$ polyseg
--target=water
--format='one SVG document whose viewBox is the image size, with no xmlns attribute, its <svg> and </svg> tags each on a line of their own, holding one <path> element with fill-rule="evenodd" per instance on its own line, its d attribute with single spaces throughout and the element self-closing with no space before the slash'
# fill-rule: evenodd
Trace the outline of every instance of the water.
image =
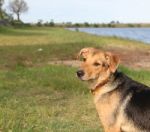
<svg viewBox="0 0 150 132">
<path fill-rule="evenodd" d="M 134 40 L 141 41 L 145 43 L 150 44 L 150 28 L 78 28 L 79 31 L 88 33 L 97 35 L 106 36 L 115 36 L 125 38 Z M 71 28 L 69 29 L 74 31 L 77 29 L 75 28 Z"/>
</svg>

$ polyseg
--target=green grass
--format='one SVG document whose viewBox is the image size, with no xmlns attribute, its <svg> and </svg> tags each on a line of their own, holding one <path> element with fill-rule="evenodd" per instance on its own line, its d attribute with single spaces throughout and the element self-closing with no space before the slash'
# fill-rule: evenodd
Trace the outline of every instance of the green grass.
<svg viewBox="0 0 150 132">
<path fill-rule="evenodd" d="M 89 91 L 86 84 L 76 78 L 75 73 L 77 69 L 75 68 L 65 66 L 47 65 L 48 62 L 52 60 L 62 60 L 75 59 L 78 52 L 81 48 L 89 46 L 102 48 L 103 49 L 118 48 L 121 50 L 133 50 L 137 49 L 144 50 L 150 50 L 149 46 L 139 42 L 112 37 L 100 37 L 83 33 L 73 32 L 59 28 L 36 28 L 34 27 L 18 29 L 12 28 L 0 28 L 0 131 L 4 131 L 21 132 L 19 131 L 28 132 L 32 131 L 39 132 L 43 131 L 54 132 L 97 132 L 102 131 L 99 121 L 99 119 L 93 103 L 92 96 Z M 150 71 L 139 70 L 137 71 L 121 66 L 120 69 L 134 79 L 150 86 Z M 42 51 L 38 51 L 41 47 Z"/>
<path fill-rule="evenodd" d="M 141 70 L 143 69 L 139 70 L 135 70 L 131 68 L 123 67 L 125 66 L 120 66 L 120 70 L 125 73 L 133 79 L 138 81 L 149 86 L 150 86 L 150 70 Z"/>
<path fill-rule="evenodd" d="M 142 43 L 140 42 L 123 39 L 114 37 L 101 37 L 84 33 L 76 32 L 69 31 L 62 28 L 43 28 L 45 27 L 38 28 L 34 27 L 26 28 L 14 29 L 16 28 L 7 28 L 1 27 L 0 30 L 0 55 L 1 53 L 0 62 L 0 68 L 3 69 L 10 69 L 14 68 L 17 64 L 22 65 L 29 66 L 45 64 L 52 60 L 63 60 L 76 59 L 77 54 L 81 48 L 86 47 L 98 47 L 102 49 L 112 49 L 127 50 L 131 50 L 135 51 L 142 50 L 148 51 L 150 50 L 150 46 Z M 38 49 L 42 49 L 42 51 L 38 51 Z"/>
<path fill-rule="evenodd" d="M 123 47 L 127 49 L 137 48 L 141 47 L 144 48 L 148 48 L 150 47 L 146 45 L 141 42 L 124 39 L 115 37 L 102 37 L 94 35 L 90 35 L 85 33 L 69 31 L 62 28 L 43 28 L 45 27 L 38 28 L 34 27 L 18 29 L 12 28 L 4 28 L 0 27 L 0 45 L 12 45 L 10 46 L 17 45 L 40 45 L 49 44 L 47 45 L 54 44 L 76 44 L 74 43 L 81 44 L 89 44 L 92 46 L 93 44 L 97 46 L 101 46 L 101 47 L 105 48 L 108 46 L 115 47 L 119 47 L 119 48 Z"/>
<path fill-rule="evenodd" d="M 75 75 L 76 69 L 74 68 L 62 66 L 47 66 L 40 68 L 31 68 L 17 67 L 17 69 L 12 71 L 1 71 L 0 78 L 0 91 L 0 122 L 1 130 L 6 131 L 10 130 L 13 131 L 52 131 L 56 132 L 58 131 L 67 132 L 71 131 L 76 132 L 81 131 L 87 131 L 98 132 L 103 130 L 100 128 L 99 119 L 94 106 L 92 96 L 89 91 L 86 84 L 80 81 Z M 145 83 L 150 86 L 150 81 L 149 77 L 150 71 L 139 71 L 139 72 L 125 68 L 120 69 L 133 78 L 133 77 L 137 80 Z"/>
<path fill-rule="evenodd" d="M 0 125 L 2 130 L 23 131 L 55 131 L 53 132 L 60 131 L 97 131 L 100 129 L 99 125 L 99 121 L 97 117 L 96 112 L 92 103 L 92 99 L 88 93 L 89 92 L 85 85 L 76 78 L 75 73 L 76 69 L 68 67 L 60 66 L 48 66 L 41 68 L 28 68 L 30 69 L 19 67 L 14 71 L 2 71 L 0 75 L 0 83 L 1 81 L 0 88 L 1 89 L 0 96 L 0 102 L 1 100 L 0 109 Z"/>
</svg>

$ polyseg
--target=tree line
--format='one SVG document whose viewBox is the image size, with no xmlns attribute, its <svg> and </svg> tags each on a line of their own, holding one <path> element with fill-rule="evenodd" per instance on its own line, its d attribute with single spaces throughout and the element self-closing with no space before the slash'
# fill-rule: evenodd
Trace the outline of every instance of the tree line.
<svg viewBox="0 0 150 132">
<path fill-rule="evenodd" d="M 128 27 L 132 28 L 130 27 L 150 27 L 150 23 L 122 23 L 118 21 L 112 21 L 108 23 L 88 23 L 90 22 L 78 23 L 67 22 L 57 23 L 53 21 L 55 20 L 52 20 L 48 22 L 44 22 L 41 20 L 40 20 L 35 24 L 33 25 L 39 26 L 43 26 L 56 27 L 60 27 L 75 28 L 73 27 L 78 28 L 88 27 L 91 28 L 89 27 L 98 28 L 108 28 L 106 27 L 111 28 L 117 28 L 121 27 L 120 28 Z"/>
<path fill-rule="evenodd" d="M 0 20 L 5 20 L 12 21 L 14 20 L 13 15 L 16 15 L 17 16 L 17 20 L 15 21 L 21 22 L 20 15 L 23 13 L 27 12 L 28 10 L 29 9 L 27 4 L 26 1 L 22 0 L 13 0 L 9 1 L 8 6 L 7 4 L 7 8 L 5 8 L 3 7 L 5 2 L 5 0 L 0 0 Z"/>
</svg>

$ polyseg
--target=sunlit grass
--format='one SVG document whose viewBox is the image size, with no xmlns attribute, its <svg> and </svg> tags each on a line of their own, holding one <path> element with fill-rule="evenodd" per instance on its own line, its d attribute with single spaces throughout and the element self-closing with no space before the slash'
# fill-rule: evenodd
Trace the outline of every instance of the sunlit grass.
<svg viewBox="0 0 150 132">
<path fill-rule="evenodd" d="M 150 47 L 146 45 L 141 42 L 128 40 L 115 37 L 106 37 L 91 35 L 85 33 L 69 31 L 69 30 L 61 28 L 45 28 L 43 27 L 39 28 L 35 28 L 31 27 L 33 28 L 12 29 L 14 28 L 6 29 L 8 28 L 0 28 L 0 45 L 38 45 L 42 44 L 42 45 L 46 44 L 50 45 L 51 44 L 60 44 L 73 43 L 82 44 L 82 43 L 86 44 L 90 44 L 91 46 L 95 45 L 100 46 L 104 48 L 107 48 L 107 46 L 114 47 L 130 49 L 133 49 L 141 47 L 144 48 L 148 48 Z"/>
<path fill-rule="evenodd" d="M 75 59 L 78 52 L 81 48 L 91 46 L 105 49 L 110 48 L 120 48 L 120 50 L 144 49 L 148 50 L 150 47 L 138 42 L 112 37 L 100 37 L 78 32 L 73 32 L 59 28 L 36 28 L 31 27 L 29 28 L 16 29 L 0 28 L 0 131 L 27 132 L 31 131 L 40 132 L 44 131 L 53 132 L 101 132 L 102 130 L 98 116 L 93 103 L 93 99 L 88 89 L 86 84 L 77 79 L 75 73 L 77 69 L 75 68 L 64 66 L 47 65 L 49 61 L 56 60 L 64 60 Z M 150 86 L 150 71 L 141 70 L 137 71 L 120 66 L 120 69 L 132 78 L 145 84 Z"/>
<path fill-rule="evenodd" d="M 93 99 L 91 93 L 89 92 L 87 84 L 82 82 L 75 76 L 76 68 L 67 67 L 63 66 L 47 66 L 39 68 L 31 68 L 17 67 L 17 69 L 12 71 L 1 71 L 0 74 L 0 110 L 0 128 L 4 131 L 55 131 L 53 132 L 62 131 L 84 132 L 87 131 L 98 132 L 101 130 L 98 116 L 93 103 Z M 133 78 L 146 84 L 150 86 L 149 78 L 150 70 L 145 74 L 146 71 L 139 71 L 139 72 L 125 68 L 120 69 Z"/>
<path fill-rule="evenodd" d="M 30 131 L 32 130 L 37 131 L 79 131 L 77 130 L 84 131 L 91 130 L 95 131 L 100 129 L 99 122 L 94 106 L 92 102 L 92 98 L 90 97 L 89 92 L 86 86 L 76 78 L 75 73 L 76 69 L 68 67 L 60 66 L 46 66 L 48 67 L 27 69 L 25 68 L 19 67 L 14 71 L 4 71 L 6 72 L 1 71 L 0 78 L 1 83 L 0 88 L 1 92 L 0 93 L 0 125 L 2 130 L 23 131 L 25 130 Z"/>
<path fill-rule="evenodd" d="M 67 60 L 76 59 L 77 55 L 77 54 L 81 48 L 86 47 L 97 47 L 103 49 L 116 49 L 122 51 L 128 50 L 132 50 L 135 51 L 136 49 L 140 50 L 144 50 L 148 51 L 150 48 L 150 46 L 147 45 L 139 42 L 113 37 L 103 37 L 99 36 L 91 35 L 84 33 L 70 31 L 66 29 L 60 28 L 45 28 L 43 27 L 39 28 L 35 27 L 32 27 L 28 28 L 17 29 L 13 28 L 0 28 L 1 29 L 0 34 L 0 68 L 12 68 L 16 66 L 17 65 L 27 65 L 31 66 L 48 63 L 49 61 L 54 60 Z M 40 51 L 38 50 L 41 49 Z"/>
</svg>

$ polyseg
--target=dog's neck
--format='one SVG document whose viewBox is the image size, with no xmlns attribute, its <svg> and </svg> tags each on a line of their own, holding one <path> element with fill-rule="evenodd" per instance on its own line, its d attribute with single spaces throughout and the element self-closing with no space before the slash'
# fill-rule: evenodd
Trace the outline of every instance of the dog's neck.
<svg viewBox="0 0 150 132">
<path fill-rule="evenodd" d="M 93 85 L 91 89 L 91 92 L 93 95 L 100 90 L 103 91 L 105 91 L 101 93 L 108 92 L 109 92 L 115 89 L 115 87 L 111 88 L 109 88 L 112 84 L 113 82 L 114 84 L 115 77 L 117 73 L 117 70 L 115 73 L 111 74 L 105 74 L 105 76 L 97 81 L 101 83 L 94 82 L 96 83 L 93 83 Z"/>
</svg>

